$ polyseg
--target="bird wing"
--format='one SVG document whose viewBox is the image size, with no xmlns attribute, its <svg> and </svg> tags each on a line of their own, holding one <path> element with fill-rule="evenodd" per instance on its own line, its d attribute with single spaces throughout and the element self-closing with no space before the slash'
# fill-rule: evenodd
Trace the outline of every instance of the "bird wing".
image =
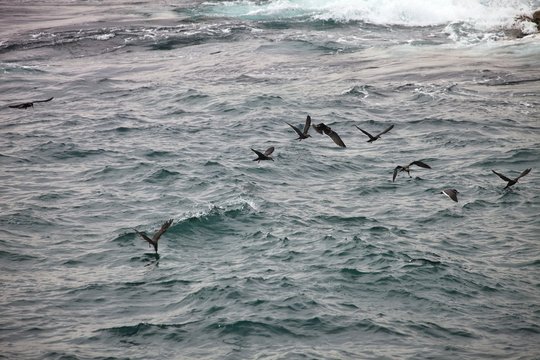
<svg viewBox="0 0 540 360">
<path fill-rule="evenodd" d="M 153 241 L 157 243 L 157 242 L 161 236 L 171 225 L 173 221 L 173 219 L 170 219 L 164 223 L 158 232 L 157 231 L 153 237 Z"/>
<path fill-rule="evenodd" d="M 366 135 L 371 139 L 375 139 L 374 138 L 371 134 L 355 125 L 356 128 L 358 129 Z"/>
<path fill-rule="evenodd" d="M 311 125 L 311 117 L 308 115 L 306 119 L 304 128 L 303 133 L 304 135 L 308 135 L 307 134 Z"/>
<path fill-rule="evenodd" d="M 259 158 L 264 158 L 264 154 L 259 151 L 256 150 L 252 148 L 250 149 L 257 154 Z"/>
<path fill-rule="evenodd" d="M 322 123 L 318 124 L 313 124 L 313 126 L 312 126 L 319 134 L 323 134 L 323 130 L 325 125 L 323 124 L 325 123 Z"/>
<path fill-rule="evenodd" d="M 457 193 L 458 192 L 454 189 L 446 189 L 442 191 L 444 192 L 443 193 L 453 200 L 453 201 L 458 202 Z"/>
<path fill-rule="evenodd" d="M 394 126 L 393 124 L 390 126 L 382 132 L 377 135 L 378 136 L 382 135 L 386 133 L 391 130 Z"/>
<path fill-rule="evenodd" d="M 291 125 L 292 124 L 286 123 L 291 127 L 292 127 L 295 131 L 300 137 L 304 135 L 303 134 L 301 130 L 295 126 Z"/>
<path fill-rule="evenodd" d="M 346 146 L 340 137 L 337 133 L 331 130 L 325 133 L 333 140 L 335 144 L 341 147 L 345 148 Z"/>
<path fill-rule="evenodd" d="M 505 181 L 509 182 L 510 181 L 512 180 L 507 177 L 493 170 L 492 171 L 492 172 L 499 176 L 499 177 Z"/>
<path fill-rule="evenodd" d="M 50 98 L 43 100 L 36 100 L 32 102 L 36 103 L 47 102 L 51 101 L 54 97 L 50 97 Z"/>
<path fill-rule="evenodd" d="M 146 234 L 141 232 L 136 229 L 133 229 L 136 233 L 149 243 L 153 245 L 154 245 L 154 241 L 147 236 Z"/>
<path fill-rule="evenodd" d="M 9 105 L 8 107 L 13 108 L 24 109 L 28 107 L 33 106 L 33 102 L 29 102 L 25 103 L 22 103 L 13 105 Z"/>
<path fill-rule="evenodd" d="M 274 150 L 274 147 L 270 147 L 265 151 L 264 155 L 268 156 L 272 154 Z"/>
<path fill-rule="evenodd" d="M 394 169 L 393 173 L 393 177 L 392 181 L 394 182 L 397 175 L 400 169 L 401 171 L 402 167 L 403 166 L 398 166 Z"/>
<path fill-rule="evenodd" d="M 531 170 L 531 168 L 529 168 L 525 170 L 515 179 L 516 181 L 522 177 L 528 174 Z"/>
<path fill-rule="evenodd" d="M 414 161 L 408 166 L 415 165 L 416 165 L 420 167 L 425 168 L 431 169 L 431 167 L 423 162 L 421 161 Z"/>
</svg>

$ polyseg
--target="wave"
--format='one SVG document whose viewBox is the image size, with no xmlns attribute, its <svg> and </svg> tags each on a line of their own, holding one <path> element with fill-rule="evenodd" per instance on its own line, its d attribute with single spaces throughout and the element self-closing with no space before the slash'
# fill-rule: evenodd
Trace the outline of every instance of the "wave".
<svg viewBox="0 0 540 360">
<path fill-rule="evenodd" d="M 293 0 L 254 1 L 243 0 L 215 3 L 205 3 L 208 15 L 245 18 L 252 20 L 289 20 L 300 19 L 345 22 L 362 22 L 381 25 L 425 26 L 445 25 L 451 23 L 467 23 L 478 29 L 485 29 L 509 25 L 517 15 L 532 13 L 532 5 L 529 1 L 523 0 L 487 0 L 413 0 L 409 1 L 391 0 Z"/>
</svg>

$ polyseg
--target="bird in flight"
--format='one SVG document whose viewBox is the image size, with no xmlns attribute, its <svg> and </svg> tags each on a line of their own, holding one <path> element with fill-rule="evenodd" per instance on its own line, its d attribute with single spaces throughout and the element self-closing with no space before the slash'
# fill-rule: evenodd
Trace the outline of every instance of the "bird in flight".
<svg viewBox="0 0 540 360">
<path fill-rule="evenodd" d="M 34 103 L 48 102 L 52 100 L 53 98 L 52 96 L 51 98 L 43 100 L 37 100 L 30 102 L 22 103 L 13 105 L 9 105 L 10 108 L 25 109 L 29 107 L 33 107 Z"/>
<path fill-rule="evenodd" d="M 318 123 L 320 124 L 314 124 L 313 127 L 319 134 L 323 134 L 323 133 L 327 135 L 333 140 L 335 144 L 341 147 L 345 148 L 346 146 L 338 134 L 330 128 L 330 127 L 323 123 Z"/>
<path fill-rule="evenodd" d="M 450 189 L 445 189 L 441 192 L 445 195 L 451 199 L 456 202 L 458 202 L 457 194 L 459 194 L 458 190 L 448 188 Z"/>
<path fill-rule="evenodd" d="M 384 134 L 391 130 L 394 126 L 393 124 L 380 133 L 374 136 L 362 129 L 355 125 L 355 127 L 369 137 L 369 140 L 366 142 L 373 142 L 377 140 Z"/>
<path fill-rule="evenodd" d="M 393 173 L 393 177 L 392 181 L 394 182 L 396 177 L 399 172 L 407 172 L 409 176 L 409 177 L 413 177 L 410 174 L 410 166 L 415 165 L 424 168 L 431 169 L 431 167 L 423 162 L 421 161 L 414 161 L 409 164 L 405 166 L 398 166 L 394 169 Z"/>
<path fill-rule="evenodd" d="M 140 232 L 136 229 L 134 229 L 137 234 L 139 235 L 151 245 L 153 246 L 156 253 L 157 255 L 158 249 L 158 241 L 159 239 L 162 235 L 171 225 L 174 219 L 170 219 L 163 224 L 160 229 L 156 232 L 152 238 L 150 238 L 144 233 Z"/>
<path fill-rule="evenodd" d="M 298 136 L 297 140 L 307 139 L 305 138 L 311 137 L 308 133 L 311 123 L 311 117 L 308 115 L 306 119 L 303 131 L 301 131 L 298 127 L 294 126 L 289 123 L 287 123 L 289 126 L 293 128 L 298 135 L 299 137 Z"/>
<path fill-rule="evenodd" d="M 515 179 L 511 179 L 493 170 L 491 171 L 494 173 L 499 176 L 502 180 L 507 181 L 507 184 L 504 189 L 506 189 L 512 186 L 517 183 L 520 178 L 526 175 L 530 172 L 532 168 L 529 168 L 525 170 L 516 178 Z"/>
<path fill-rule="evenodd" d="M 263 153 L 261 152 L 252 148 L 251 149 L 252 151 L 256 153 L 258 157 L 252 160 L 259 162 L 263 160 L 270 160 L 274 161 L 272 157 L 270 156 L 273 152 L 274 151 L 274 147 L 270 147 Z"/>
</svg>

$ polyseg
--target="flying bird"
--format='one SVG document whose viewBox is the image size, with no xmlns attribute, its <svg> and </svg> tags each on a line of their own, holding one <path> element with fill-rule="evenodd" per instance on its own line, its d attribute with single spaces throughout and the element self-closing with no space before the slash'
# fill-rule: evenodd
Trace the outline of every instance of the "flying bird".
<svg viewBox="0 0 540 360">
<path fill-rule="evenodd" d="M 457 194 L 459 194 L 458 190 L 448 188 L 450 189 L 445 189 L 441 192 L 445 195 L 451 199 L 456 202 L 458 202 Z"/>
<path fill-rule="evenodd" d="M 399 172 L 407 172 L 409 176 L 409 177 L 413 177 L 410 174 L 410 166 L 415 165 L 416 165 L 423 168 L 431 169 L 432 168 L 428 165 L 421 161 L 414 161 L 409 164 L 405 166 L 398 166 L 394 169 L 393 173 L 393 177 L 392 181 L 394 182 L 396 177 Z"/>
<path fill-rule="evenodd" d="M 507 181 L 507 184 L 504 189 L 506 189 L 512 186 L 517 183 L 520 178 L 526 175 L 530 172 L 532 168 L 529 168 L 525 170 L 516 178 L 515 179 L 511 179 L 493 170 L 491 171 L 494 173 L 499 176 L 502 180 Z"/>
<path fill-rule="evenodd" d="M 134 229 L 137 234 L 139 235 L 151 245 L 155 248 L 156 255 L 158 251 L 158 241 L 161 236 L 171 225 L 173 221 L 173 219 L 171 219 L 167 221 L 161 226 L 160 230 L 156 232 L 152 238 L 150 238 L 144 233 L 140 232 L 136 229 Z"/>
<path fill-rule="evenodd" d="M 323 134 L 323 133 L 327 135 L 333 140 L 335 144 L 341 147 L 345 148 L 346 146 L 338 134 L 334 131 L 328 126 L 323 123 L 318 123 L 320 124 L 314 124 L 313 127 L 319 134 Z"/>
<path fill-rule="evenodd" d="M 355 125 L 355 127 L 369 137 L 369 140 L 366 142 L 373 142 L 377 140 L 384 134 L 391 130 L 394 126 L 393 124 L 390 126 L 382 132 L 374 136 L 362 129 Z"/>
<path fill-rule="evenodd" d="M 308 115 L 306 119 L 305 124 L 303 131 L 301 131 L 298 127 L 294 126 L 289 123 L 287 123 L 289 126 L 293 128 L 298 135 L 299 137 L 298 136 L 297 140 L 307 139 L 305 138 L 311 137 L 308 133 L 311 123 L 311 117 Z"/>
<path fill-rule="evenodd" d="M 259 162 L 263 160 L 270 160 L 274 161 L 272 157 L 270 156 L 273 152 L 274 151 L 274 147 L 270 147 L 263 153 L 252 148 L 250 149 L 257 154 L 258 158 L 253 159 L 253 161 L 255 161 Z"/>
<path fill-rule="evenodd" d="M 10 108 L 25 109 L 29 107 L 33 107 L 34 102 L 35 103 L 48 102 L 52 100 L 53 98 L 52 96 L 51 98 L 43 100 L 37 100 L 30 102 L 22 103 L 13 105 L 9 105 Z"/>
</svg>

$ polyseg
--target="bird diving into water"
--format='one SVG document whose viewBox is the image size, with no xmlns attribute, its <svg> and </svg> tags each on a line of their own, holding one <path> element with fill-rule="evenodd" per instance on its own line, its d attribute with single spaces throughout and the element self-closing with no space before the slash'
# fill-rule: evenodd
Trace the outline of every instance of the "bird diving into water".
<svg viewBox="0 0 540 360">
<path fill-rule="evenodd" d="M 274 161 L 274 159 L 270 156 L 273 152 L 274 151 L 274 147 L 270 147 L 263 153 L 252 148 L 251 149 L 252 151 L 256 153 L 258 157 L 252 160 L 259 162 L 265 160 L 270 160 Z"/>
<path fill-rule="evenodd" d="M 298 127 L 294 126 L 289 123 L 287 123 L 289 126 L 293 128 L 298 135 L 299 137 L 296 139 L 299 140 L 306 139 L 312 136 L 308 134 L 308 133 L 311 123 L 311 117 L 308 115 L 306 119 L 303 131 L 301 131 Z"/>
<path fill-rule="evenodd" d="M 136 229 L 134 229 L 137 234 L 139 235 L 151 245 L 153 246 L 156 253 L 157 255 L 158 251 L 158 241 L 159 239 L 163 234 L 171 225 L 174 219 L 170 219 L 163 224 L 160 229 L 156 232 L 152 238 L 150 238 L 144 233 L 140 232 Z"/>
<path fill-rule="evenodd" d="M 457 194 L 459 194 L 458 190 L 454 189 L 447 188 L 449 189 L 443 189 L 442 193 L 451 199 L 456 202 L 458 202 Z"/>
<path fill-rule="evenodd" d="M 380 133 L 374 136 L 362 129 L 355 125 L 355 127 L 369 137 L 369 140 L 366 142 L 373 142 L 377 140 L 384 134 L 391 130 L 394 126 L 393 124 Z"/>
<path fill-rule="evenodd" d="M 333 140 L 335 144 L 341 147 L 345 148 L 346 146 L 338 134 L 330 128 L 330 127 L 323 123 L 318 123 L 320 124 L 314 124 L 313 127 L 319 134 L 323 134 L 323 133 L 327 135 Z"/>
<path fill-rule="evenodd" d="M 514 179 L 511 179 L 493 170 L 491 171 L 494 173 L 499 176 L 502 180 L 507 181 L 507 184 L 504 189 L 506 189 L 512 186 L 517 183 L 520 178 L 526 175 L 530 172 L 532 168 L 527 168 L 529 169 L 524 170 L 519 176 Z"/>
<path fill-rule="evenodd" d="M 49 98 L 44 100 L 37 100 L 30 102 L 22 103 L 13 105 L 9 105 L 10 108 L 25 109 L 33 106 L 34 103 L 48 102 L 52 100 L 54 98 L 52 97 Z"/>
<path fill-rule="evenodd" d="M 421 161 L 414 161 L 409 164 L 405 166 L 398 166 L 394 169 L 392 181 L 394 182 L 396 177 L 399 172 L 407 172 L 409 176 L 409 177 L 413 177 L 410 174 L 410 166 L 415 165 L 416 165 L 423 168 L 431 169 L 431 167 L 423 162 Z"/>
</svg>

